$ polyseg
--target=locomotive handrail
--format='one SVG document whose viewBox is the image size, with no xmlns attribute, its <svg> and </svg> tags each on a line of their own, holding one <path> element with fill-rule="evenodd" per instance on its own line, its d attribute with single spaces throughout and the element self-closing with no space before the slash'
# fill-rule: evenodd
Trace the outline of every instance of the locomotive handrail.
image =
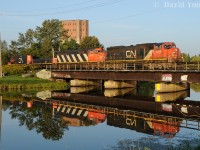
<svg viewBox="0 0 200 150">
<path fill-rule="evenodd" d="M 47 70 L 60 71 L 162 71 L 175 71 L 180 72 L 178 71 L 188 72 L 190 71 L 195 72 L 199 72 L 200 70 L 200 62 L 167 62 L 169 63 L 163 62 L 158 63 L 154 62 L 150 63 L 146 62 L 82 62 L 78 63 L 63 63 L 51 64 L 47 64 L 46 67 Z"/>
</svg>

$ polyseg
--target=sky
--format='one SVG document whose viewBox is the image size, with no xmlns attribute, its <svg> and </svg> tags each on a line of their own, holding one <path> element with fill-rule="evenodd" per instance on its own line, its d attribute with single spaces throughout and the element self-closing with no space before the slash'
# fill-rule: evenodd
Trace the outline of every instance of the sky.
<svg viewBox="0 0 200 150">
<path fill-rule="evenodd" d="M 96 36 L 105 47 L 124 45 L 133 45 L 141 43 L 174 41 L 181 51 L 181 52 L 190 54 L 191 56 L 200 54 L 200 0 L 70 0 L 72 1 L 66 0 L 0 0 L 0 31 L 2 40 L 6 40 L 9 44 L 11 40 L 17 40 L 19 33 L 24 33 L 29 29 L 35 30 L 37 26 L 41 26 L 43 21 L 49 19 L 69 20 L 82 19 L 89 20 L 89 36 Z"/>
</svg>

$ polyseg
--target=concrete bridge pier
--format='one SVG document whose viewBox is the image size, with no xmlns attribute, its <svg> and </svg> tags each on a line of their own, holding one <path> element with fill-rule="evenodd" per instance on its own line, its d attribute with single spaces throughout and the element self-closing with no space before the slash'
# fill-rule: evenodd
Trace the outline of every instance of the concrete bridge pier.
<svg viewBox="0 0 200 150">
<path fill-rule="evenodd" d="M 159 93 L 160 92 L 173 92 L 186 90 L 190 88 L 189 84 L 187 83 L 156 83 L 155 86 L 155 92 Z"/>
<path fill-rule="evenodd" d="M 97 80 L 86 80 L 72 79 L 74 80 L 70 80 L 70 87 L 77 87 L 90 86 L 94 86 L 101 85 L 101 82 Z"/>
<path fill-rule="evenodd" d="M 107 89 L 114 89 L 119 88 L 117 89 L 122 88 L 135 88 L 137 85 L 137 81 L 121 81 L 107 80 L 109 81 L 105 81 L 104 84 L 104 88 Z"/>
</svg>

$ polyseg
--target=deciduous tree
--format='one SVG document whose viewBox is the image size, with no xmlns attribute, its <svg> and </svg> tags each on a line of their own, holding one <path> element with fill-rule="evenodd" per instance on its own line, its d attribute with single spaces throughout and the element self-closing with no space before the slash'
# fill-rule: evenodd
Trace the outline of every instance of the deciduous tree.
<svg viewBox="0 0 200 150">
<path fill-rule="evenodd" d="M 61 43 L 61 48 L 62 52 L 64 50 L 75 50 L 79 48 L 80 46 L 75 40 L 71 39 L 70 41 L 65 41 L 62 45 Z"/>
<path fill-rule="evenodd" d="M 101 45 L 97 37 L 93 36 L 88 36 L 86 37 L 82 40 L 80 44 L 80 48 L 87 49 L 94 48 L 103 47 L 102 43 Z"/>
</svg>

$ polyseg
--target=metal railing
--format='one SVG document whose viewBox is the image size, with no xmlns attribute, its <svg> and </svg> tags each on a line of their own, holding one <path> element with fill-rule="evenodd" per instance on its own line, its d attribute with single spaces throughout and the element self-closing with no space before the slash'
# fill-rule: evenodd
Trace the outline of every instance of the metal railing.
<svg viewBox="0 0 200 150">
<path fill-rule="evenodd" d="M 139 62 L 86 62 L 82 63 L 66 63 L 50 64 L 46 64 L 46 68 L 47 70 L 62 71 L 96 71 L 121 71 L 176 71 L 195 72 L 199 72 L 200 70 L 200 62 L 195 62 L 191 63 L 185 62 L 177 62 L 163 63 L 153 62 L 155 63 Z"/>
</svg>

